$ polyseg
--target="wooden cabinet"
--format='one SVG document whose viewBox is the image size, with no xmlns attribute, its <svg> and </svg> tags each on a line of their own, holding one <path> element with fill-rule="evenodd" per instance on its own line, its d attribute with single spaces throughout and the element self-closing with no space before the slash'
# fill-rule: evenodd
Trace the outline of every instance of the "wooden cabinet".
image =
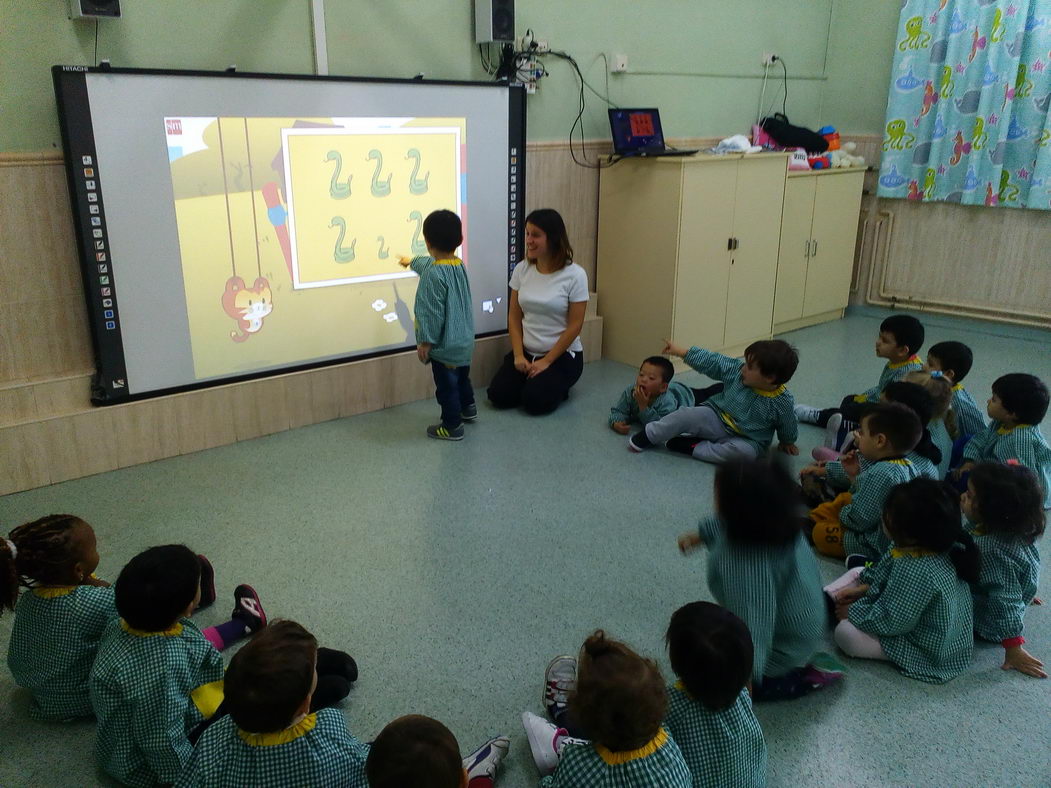
<svg viewBox="0 0 1051 788">
<path fill-rule="evenodd" d="M 726 156 L 703 155 L 623 160 L 600 174 L 597 287 L 604 324 L 603 357 L 634 365 L 660 350 L 662 338 L 670 337 L 677 343 L 736 352 L 753 340 L 771 337 L 782 211 L 786 179 L 787 153 Z"/>
<path fill-rule="evenodd" d="M 786 183 L 773 319 L 775 333 L 840 317 L 848 305 L 864 173 L 862 168 L 808 172 L 789 172 Z"/>
</svg>

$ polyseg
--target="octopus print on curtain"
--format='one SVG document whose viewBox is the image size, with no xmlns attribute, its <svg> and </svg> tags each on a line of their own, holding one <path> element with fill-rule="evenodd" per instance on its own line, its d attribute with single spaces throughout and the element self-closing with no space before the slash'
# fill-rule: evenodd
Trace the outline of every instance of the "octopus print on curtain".
<svg viewBox="0 0 1051 788">
<path fill-rule="evenodd" d="M 1051 210 L 1051 0 L 902 0 L 887 114 L 878 192 L 881 197 Z"/>
</svg>

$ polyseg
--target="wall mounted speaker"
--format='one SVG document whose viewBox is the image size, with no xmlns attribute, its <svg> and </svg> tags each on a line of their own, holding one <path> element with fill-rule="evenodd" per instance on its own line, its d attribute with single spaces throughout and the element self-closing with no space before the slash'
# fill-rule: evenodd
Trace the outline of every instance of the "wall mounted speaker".
<svg viewBox="0 0 1051 788">
<path fill-rule="evenodd" d="M 501 42 L 513 43 L 515 38 L 514 11 L 514 0 L 474 0 L 475 24 L 475 33 L 476 43 Z"/>
<path fill-rule="evenodd" d="M 113 19 L 121 17 L 120 0 L 70 0 L 70 18 L 76 18 L 103 19 L 108 18 Z"/>
</svg>

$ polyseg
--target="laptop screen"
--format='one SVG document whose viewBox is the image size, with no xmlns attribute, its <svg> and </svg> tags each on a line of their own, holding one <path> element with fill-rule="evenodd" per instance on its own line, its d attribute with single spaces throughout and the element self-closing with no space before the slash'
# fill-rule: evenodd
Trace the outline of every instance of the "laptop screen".
<svg viewBox="0 0 1051 788">
<path fill-rule="evenodd" d="M 658 110 L 654 108 L 644 109 L 633 108 L 627 109 L 608 109 L 608 111 L 615 153 L 619 155 L 631 154 L 637 151 L 653 149 L 662 150 L 665 146 Z"/>
</svg>

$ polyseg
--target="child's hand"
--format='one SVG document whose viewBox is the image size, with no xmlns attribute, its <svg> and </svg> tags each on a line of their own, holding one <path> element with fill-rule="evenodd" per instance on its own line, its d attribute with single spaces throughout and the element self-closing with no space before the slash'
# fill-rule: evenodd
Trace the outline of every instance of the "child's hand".
<svg viewBox="0 0 1051 788">
<path fill-rule="evenodd" d="M 678 537 L 678 545 L 681 553 L 685 555 L 692 552 L 702 545 L 702 540 L 699 534 L 695 532 L 689 532 Z"/>
<path fill-rule="evenodd" d="M 413 258 L 399 255 L 398 260 L 398 264 L 402 266 L 407 268 L 410 264 Z"/>
<path fill-rule="evenodd" d="M 966 461 L 957 468 L 952 471 L 953 479 L 959 480 L 963 474 L 969 472 L 976 464 L 972 461 Z"/>
<path fill-rule="evenodd" d="M 683 357 L 687 354 L 688 349 L 674 344 L 670 339 L 664 338 L 664 347 L 661 354 Z"/>
<path fill-rule="evenodd" d="M 633 397 L 640 411 L 643 411 L 648 409 L 652 403 L 652 397 L 646 393 L 643 387 L 636 385 L 633 390 Z"/>
<path fill-rule="evenodd" d="M 1026 675 L 1038 678 L 1047 678 L 1048 674 L 1043 669 L 1042 661 L 1031 655 L 1020 646 L 1016 646 L 1005 650 L 1005 660 L 1002 666 L 1002 670 L 1016 670 Z"/>
<path fill-rule="evenodd" d="M 860 473 L 860 463 L 856 450 L 845 453 L 841 458 L 841 461 L 844 471 L 849 477 L 854 478 Z"/>
<path fill-rule="evenodd" d="M 790 455 L 795 456 L 799 455 L 799 449 L 795 444 L 782 442 L 778 444 L 778 449 L 783 452 Z"/>
<path fill-rule="evenodd" d="M 417 352 L 420 362 L 426 364 L 429 359 L 429 353 L 432 346 L 430 343 L 420 343 L 417 347 Z"/>
<path fill-rule="evenodd" d="M 621 435 L 626 435 L 630 433 L 630 424 L 627 422 L 618 422 L 611 423 L 611 428 L 616 432 Z"/>
<path fill-rule="evenodd" d="M 821 478 L 825 477 L 827 473 L 824 463 L 818 462 L 817 463 L 813 463 L 803 468 L 800 472 L 800 477 L 809 476 L 813 476 Z"/>
</svg>

